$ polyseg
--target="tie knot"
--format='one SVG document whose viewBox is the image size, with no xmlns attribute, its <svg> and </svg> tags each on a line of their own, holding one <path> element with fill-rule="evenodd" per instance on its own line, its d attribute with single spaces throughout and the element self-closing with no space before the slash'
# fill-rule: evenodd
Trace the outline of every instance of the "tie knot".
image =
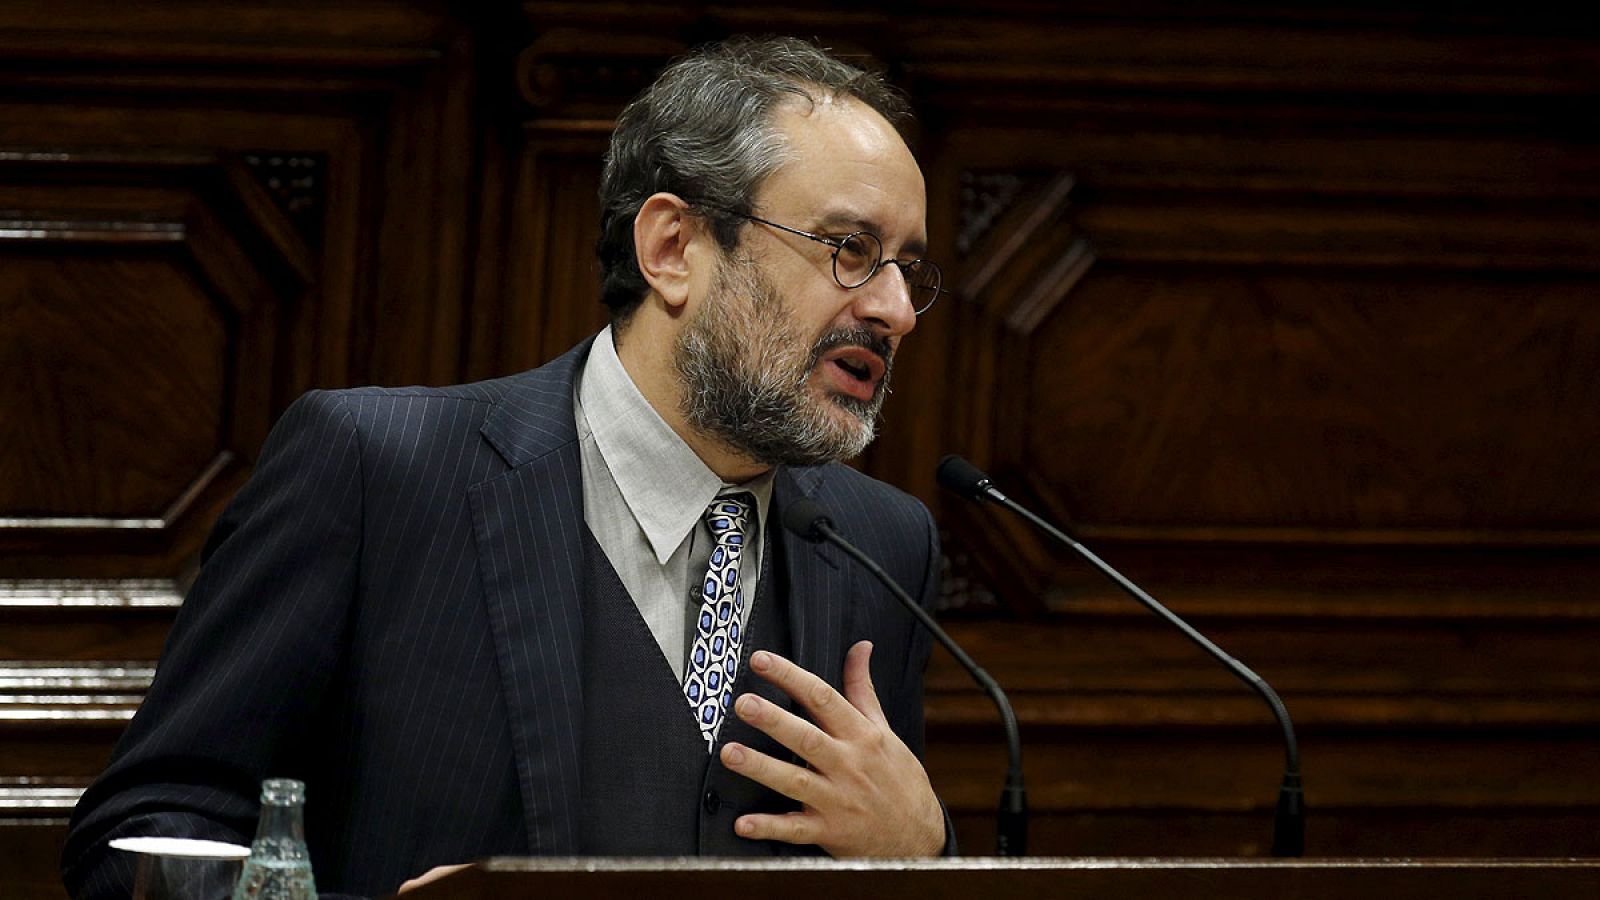
<svg viewBox="0 0 1600 900">
<path fill-rule="evenodd" d="M 716 498 L 707 508 L 705 518 L 713 538 L 719 543 L 727 542 L 728 537 L 735 536 L 742 540 L 749 518 L 754 506 L 753 496 L 747 493 L 740 493 Z"/>
</svg>

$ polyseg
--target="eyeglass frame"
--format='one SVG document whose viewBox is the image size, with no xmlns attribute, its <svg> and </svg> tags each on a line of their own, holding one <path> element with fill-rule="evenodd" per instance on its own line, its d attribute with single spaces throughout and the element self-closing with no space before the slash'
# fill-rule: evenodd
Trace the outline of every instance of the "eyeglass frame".
<svg viewBox="0 0 1600 900">
<path fill-rule="evenodd" d="M 854 285 L 846 284 L 838 273 L 839 255 L 849 241 L 859 235 L 870 237 L 883 250 L 884 242 L 876 233 L 864 230 L 854 231 L 841 238 L 833 238 L 784 225 L 750 214 L 708 204 L 687 201 L 693 206 L 763 224 L 832 247 L 832 273 L 836 283 L 845 290 L 854 290 L 864 286 L 874 278 L 887 262 L 899 268 L 908 288 L 908 299 L 910 295 L 910 280 L 907 276 L 907 267 L 920 265 L 931 267 L 935 276 L 932 286 L 931 298 L 922 307 L 914 309 L 914 315 L 919 316 L 928 311 L 942 294 L 949 293 L 942 285 L 942 269 L 935 262 L 922 258 L 904 262 L 892 257 L 874 261 L 872 268 L 866 276 Z"/>
</svg>

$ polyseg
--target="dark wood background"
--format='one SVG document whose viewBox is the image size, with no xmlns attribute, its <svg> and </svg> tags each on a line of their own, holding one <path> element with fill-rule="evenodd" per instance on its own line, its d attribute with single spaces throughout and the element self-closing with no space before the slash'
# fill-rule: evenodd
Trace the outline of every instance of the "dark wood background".
<svg viewBox="0 0 1600 900">
<path fill-rule="evenodd" d="M 1302 733 L 1312 855 L 1600 855 L 1600 283 L 1600 35 L 1586 13 L 1401 11 L 1382 3 L 805 3 L 773 8 L 718 3 L 124 2 L 0 0 L 0 871 L 19 896 L 59 897 L 53 865 L 70 807 L 138 703 L 210 522 L 247 474 L 268 427 L 291 399 L 310 386 L 456 382 L 535 366 L 597 327 L 595 178 L 613 115 L 668 57 L 698 42 L 745 30 L 798 33 L 886 67 L 920 109 L 916 147 L 929 179 L 932 245 L 957 293 L 927 315 L 903 352 L 884 437 L 861 466 L 927 500 L 946 530 L 951 631 L 1012 692 L 1027 743 L 1035 853 L 1079 855 L 1264 854 L 1282 753 L 1267 711 L 1198 650 L 1021 524 L 938 493 L 931 472 L 943 452 L 966 453 L 1013 495 L 1044 510 L 1278 686 Z M 991 708 L 942 654 L 929 674 L 930 769 L 970 852 L 989 850 L 1003 757 Z"/>
</svg>

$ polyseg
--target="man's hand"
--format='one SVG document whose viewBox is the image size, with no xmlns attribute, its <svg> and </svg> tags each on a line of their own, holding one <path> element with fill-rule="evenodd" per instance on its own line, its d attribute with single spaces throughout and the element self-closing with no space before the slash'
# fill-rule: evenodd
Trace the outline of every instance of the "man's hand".
<svg viewBox="0 0 1600 900">
<path fill-rule="evenodd" d="M 411 890 L 421 887 L 447 875 L 468 867 L 470 864 L 460 864 L 440 866 L 435 867 L 417 878 L 404 882 L 397 891 L 398 894 L 403 894 Z"/>
<path fill-rule="evenodd" d="M 935 856 L 944 845 L 944 816 L 920 761 L 889 727 L 872 685 L 869 667 L 872 645 L 864 640 L 851 647 L 844 664 L 844 692 L 842 696 L 818 676 L 767 650 L 753 653 L 750 668 L 793 698 L 811 715 L 815 725 L 749 692 L 739 697 L 733 706 L 739 717 L 778 741 L 808 763 L 807 769 L 774 758 L 735 742 L 723 746 L 720 759 L 728 768 L 801 803 L 803 810 L 782 815 L 754 814 L 738 817 L 734 827 L 740 837 L 818 845 L 833 856 Z"/>
</svg>

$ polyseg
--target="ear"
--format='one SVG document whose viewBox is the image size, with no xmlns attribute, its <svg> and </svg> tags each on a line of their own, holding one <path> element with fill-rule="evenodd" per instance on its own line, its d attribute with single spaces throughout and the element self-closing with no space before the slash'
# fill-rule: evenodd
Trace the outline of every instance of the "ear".
<svg viewBox="0 0 1600 900">
<path fill-rule="evenodd" d="M 662 192 L 653 195 L 644 202 L 634 221 L 635 253 L 639 268 L 645 280 L 670 309 L 680 309 L 688 302 L 693 253 L 691 245 L 702 233 L 700 220 L 689 213 L 687 203 L 674 194 Z"/>
</svg>

